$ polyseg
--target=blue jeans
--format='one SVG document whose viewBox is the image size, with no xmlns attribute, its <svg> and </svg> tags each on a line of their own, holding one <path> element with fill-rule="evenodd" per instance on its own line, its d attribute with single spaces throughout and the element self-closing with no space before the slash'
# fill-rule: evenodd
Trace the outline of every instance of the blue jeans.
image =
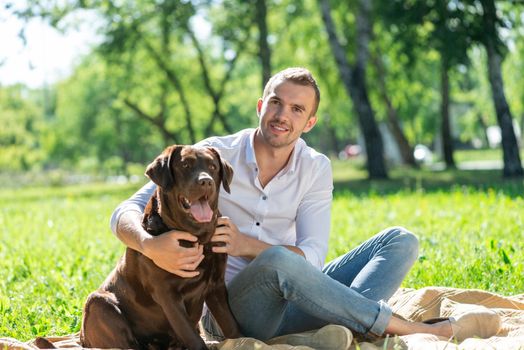
<svg viewBox="0 0 524 350">
<path fill-rule="evenodd" d="M 316 329 L 330 323 L 342 325 L 362 334 L 382 335 L 392 315 L 392 311 L 385 301 L 393 295 L 418 256 L 418 241 L 415 235 L 400 227 L 387 228 L 348 253 L 331 262 L 321 271 L 305 261 L 303 257 L 281 246 L 272 247 L 263 252 L 242 271 L 235 276 L 228 286 L 229 303 L 242 332 L 246 336 L 264 340 L 281 335 Z M 203 318 L 203 325 L 207 332 L 220 338 L 221 332 L 208 312 Z"/>
</svg>

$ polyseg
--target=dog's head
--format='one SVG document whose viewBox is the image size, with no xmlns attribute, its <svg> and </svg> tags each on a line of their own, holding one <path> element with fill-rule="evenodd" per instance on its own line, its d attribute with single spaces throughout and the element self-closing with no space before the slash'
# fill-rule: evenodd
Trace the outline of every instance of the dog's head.
<svg viewBox="0 0 524 350">
<path fill-rule="evenodd" d="M 231 165 L 220 156 L 217 150 L 211 147 L 200 147 L 176 145 L 167 148 L 148 166 L 145 173 L 159 188 L 160 195 L 164 198 L 159 199 L 162 206 L 160 215 L 164 221 L 174 221 L 182 229 L 200 224 L 214 222 L 217 217 L 219 188 L 221 184 L 229 194 L 233 173 Z"/>
</svg>

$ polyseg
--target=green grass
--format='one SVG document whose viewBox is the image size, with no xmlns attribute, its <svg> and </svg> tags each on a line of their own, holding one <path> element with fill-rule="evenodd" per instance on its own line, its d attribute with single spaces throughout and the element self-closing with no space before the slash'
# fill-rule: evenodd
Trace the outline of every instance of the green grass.
<svg viewBox="0 0 524 350">
<path fill-rule="evenodd" d="M 328 259 L 332 259 L 388 226 L 401 225 L 417 234 L 421 244 L 420 257 L 402 286 L 416 288 L 432 285 L 483 289 L 504 294 L 519 294 L 524 290 L 523 274 L 524 184 L 522 180 L 503 180 L 499 171 L 452 171 L 436 172 L 399 169 L 391 172 L 392 179 L 388 181 L 368 181 L 362 169 L 347 162 L 334 162 L 335 196 L 333 207 L 332 233 Z M 39 335 L 67 334 L 79 331 L 82 305 L 87 295 L 99 286 L 123 252 L 124 246 L 110 233 L 108 221 L 110 214 L 116 205 L 131 194 L 139 185 L 106 185 L 102 184 L 54 188 L 43 188 L 0 189 L 0 335 L 27 340 Z"/>
<path fill-rule="evenodd" d="M 457 189 L 450 192 L 438 192 L 430 193 L 406 191 L 384 196 L 374 195 L 366 197 L 353 195 L 349 193 L 336 195 L 333 208 L 333 226 L 328 260 L 333 258 L 372 235 L 389 226 L 402 225 L 419 236 L 421 248 L 419 260 L 404 282 L 403 286 L 417 288 L 432 285 L 446 286 L 462 288 L 477 288 L 505 294 L 516 294 L 524 291 L 524 268 L 522 252 L 524 248 L 522 237 L 524 230 L 524 199 L 520 198 L 512 198 L 496 191 L 481 192 L 468 189 Z"/>
<path fill-rule="evenodd" d="M 112 268 L 123 251 L 123 246 L 110 233 L 108 222 L 110 214 L 119 202 L 134 191 L 136 186 L 120 186 L 115 190 L 114 186 L 100 185 L 60 188 L 29 188 L 21 190 L 1 190 L 0 195 L 0 336 L 9 336 L 24 340 L 40 335 L 53 334 L 67 334 L 78 330 L 81 316 L 81 308 L 86 296 L 99 285 Z"/>
<path fill-rule="evenodd" d="M 454 159 L 456 162 L 471 161 L 499 160 L 502 160 L 503 156 L 502 150 L 498 148 L 493 149 L 484 149 L 462 150 L 458 150 L 454 152 Z M 524 154 L 521 151 L 521 159 Z"/>
</svg>

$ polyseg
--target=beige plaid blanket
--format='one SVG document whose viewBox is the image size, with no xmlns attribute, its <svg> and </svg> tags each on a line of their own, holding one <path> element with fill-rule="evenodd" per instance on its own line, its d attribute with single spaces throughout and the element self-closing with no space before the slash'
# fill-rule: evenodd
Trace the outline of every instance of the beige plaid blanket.
<svg viewBox="0 0 524 350">
<path fill-rule="evenodd" d="M 470 338 L 458 343 L 434 336 L 425 334 L 419 334 L 390 338 L 384 338 L 371 342 L 354 342 L 350 349 L 439 349 L 445 350 L 460 349 L 524 349 L 524 294 L 513 296 L 503 296 L 479 290 L 462 289 L 438 287 L 430 287 L 421 289 L 401 289 L 388 301 L 395 313 L 409 320 L 418 321 L 441 316 L 446 317 L 454 314 L 458 311 L 462 312 L 476 305 L 482 305 L 495 311 L 502 318 L 502 327 L 497 335 L 487 339 Z M 293 346 L 284 344 L 268 345 L 260 341 L 248 338 L 228 340 L 219 343 L 210 343 L 210 348 L 220 350 L 305 350 L 310 348 L 302 346 Z M 32 350 L 36 348 L 32 341 L 24 342 L 9 338 L 0 338 L 0 350 Z M 78 334 L 65 336 L 46 338 L 59 348 L 80 348 Z"/>
</svg>

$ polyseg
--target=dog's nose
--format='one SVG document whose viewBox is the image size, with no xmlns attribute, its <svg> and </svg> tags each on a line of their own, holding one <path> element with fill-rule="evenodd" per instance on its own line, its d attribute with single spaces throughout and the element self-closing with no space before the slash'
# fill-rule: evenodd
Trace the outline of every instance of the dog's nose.
<svg viewBox="0 0 524 350">
<path fill-rule="evenodd" d="M 213 181 L 212 177 L 208 174 L 204 172 L 203 172 L 199 174 L 198 181 L 199 185 L 203 187 L 211 187 L 213 183 Z"/>
</svg>

